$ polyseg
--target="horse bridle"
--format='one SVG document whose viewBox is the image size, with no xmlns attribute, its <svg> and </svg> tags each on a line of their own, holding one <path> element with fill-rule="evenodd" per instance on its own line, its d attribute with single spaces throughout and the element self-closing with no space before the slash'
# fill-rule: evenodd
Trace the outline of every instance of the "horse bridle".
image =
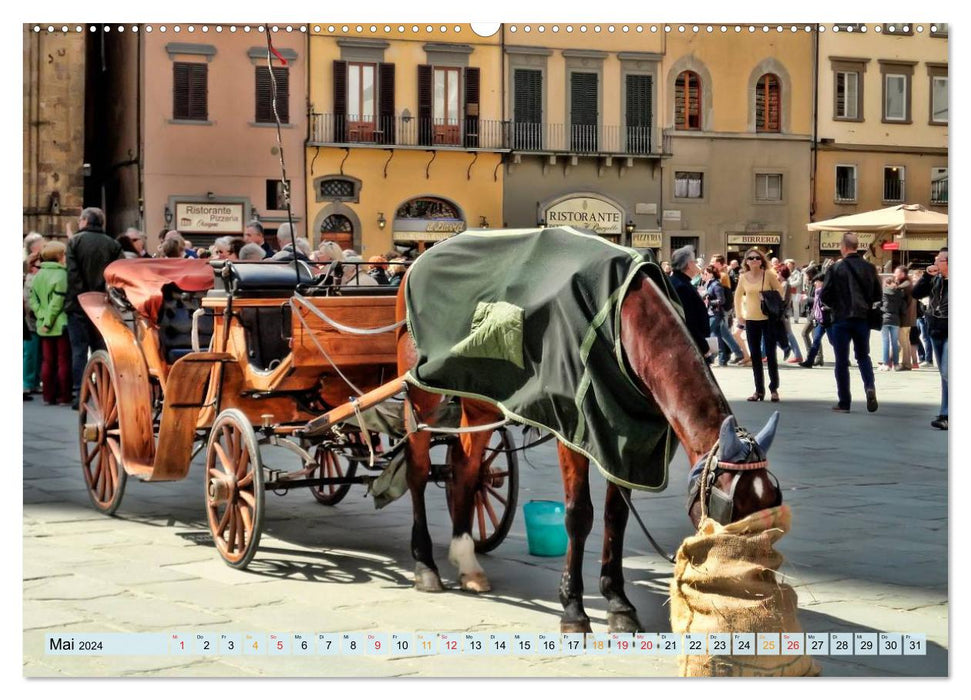
<svg viewBox="0 0 971 700">
<path fill-rule="evenodd" d="M 733 521 L 735 491 L 743 472 L 765 469 L 767 474 L 775 484 L 777 496 L 776 501 L 769 507 L 776 507 L 782 504 L 782 492 L 777 478 L 769 471 L 767 458 L 757 441 L 744 430 L 737 429 L 736 432 L 742 442 L 749 446 L 748 457 L 755 460 L 738 463 L 718 460 L 719 442 L 715 443 L 702 462 L 704 468 L 699 472 L 693 471 L 687 504 L 689 512 L 696 499 L 700 499 L 703 519 L 706 516 L 724 525 Z M 718 476 L 729 471 L 734 474 L 728 491 L 723 491 L 717 484 Z"/>
</svg>

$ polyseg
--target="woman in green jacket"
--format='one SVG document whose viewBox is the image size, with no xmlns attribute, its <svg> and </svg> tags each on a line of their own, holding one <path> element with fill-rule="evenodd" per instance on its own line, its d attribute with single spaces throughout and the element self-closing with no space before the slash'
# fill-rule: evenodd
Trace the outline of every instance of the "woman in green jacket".
<svg viewBox="0 0 971 700">
<path fill-rule="evenodd" d="M 51 405 L 55 403 L 70 404 L 72 400 L 71 349 L 69 338 L 66 331 L 67 317 L 64 308 L 67 286 L 67 272 L 65 262 L 66 246 L 57 240 L 46 244 L 41 252 L 41 266 L 34 278 L 30 296 L 30 305 L 36 317 L 37 334 L 41 337 L 42 361 L 41 377 L 43 388 L 43 397 L 46 404 Z"/>
</svg>

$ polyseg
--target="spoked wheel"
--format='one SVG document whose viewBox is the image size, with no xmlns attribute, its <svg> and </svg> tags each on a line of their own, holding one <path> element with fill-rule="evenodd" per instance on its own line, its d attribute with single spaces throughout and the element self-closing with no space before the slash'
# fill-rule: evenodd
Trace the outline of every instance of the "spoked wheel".
<svg viewBox="0 0 971 700">
<path fill-rule="evenodd" d="M 105 514 L 113 514 L 119 506 L 123 496 L 127 479 L 121 457 L 119 414 L 115 379 L 109 356 L 104 350 L 94 352 L 85 368 L 79 398 L 79 424 L 80 450 L 82 469 L 89 496 L 94 506 Z"/>
<path fill-rule="evenodd" d="M 318 445 L 314 454 L 317 465 L 316 469 L 311 473 L 310 478 L 351 478 L 355 476 L 359 458 L 366 454 L 366 448 L 359 445 L 352 445 L 344 450 L 336 450 L 324 445 Z M 321 504 L 331 506 L 338 504 L 346 496 L 352 484 L 311 485 L 310 490 L 315 499 Z"/>
<path fill-rule="evenodd" d="M 495 549 L 507 535 L 515 516 L 518 494 L 518 460 L 513 439 L 506 429 L 500 428 L 493 433 L 483 455 L 480 471 L 480 482 L 474 494 L 472 532 L 476 552 L 484 553 Z M 450 512 L 452 483 L 450 478 L 446 483 L 446 497 Z M 455 445 L 450 443 L 447 455 L 447 463 L 452 464 Z"/>
<path fill-rule="evenodd" d="M 219 414 L 212 428 L 206 451 L 206 509 L 210 528 L 217 550 L 226 563 L 234 568 L 243 569 L 250 563 L 258 547 L 262 529 L 264 505 L 264 491 L 262 467 L 258 444 L 253 428 L 244 414 L 236 409 L 228 409 Z"/>
</svg>

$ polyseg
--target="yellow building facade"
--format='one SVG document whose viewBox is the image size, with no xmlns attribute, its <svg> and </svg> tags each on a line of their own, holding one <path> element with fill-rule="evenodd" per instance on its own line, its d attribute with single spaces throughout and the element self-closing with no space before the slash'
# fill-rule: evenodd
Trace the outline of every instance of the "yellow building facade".
<svg viewBox="0 0 971 700">
<path fill-rule="evenodd" d="M 342 23 L 338 25 L 312 23 L 309 27 L 309 97 L 310 123 L 305 162 L 308 234 L 313 246 L 328 238 L 367 257 L 410 247 L 417 250 L 468 228 L 501 226 L 503 128 L 500 36 L 480 37 L 467 24 L 399 25 Z"/>
<path fill-rule="evenodd" d="M 813 222 L 903 204 L 919 204 L 936 211 L 947 213 L 948 151 L 948 48 L 947 25 L 932 23 L 909 23 L 893 25 L 826 25 L 819 38 L 818 144 L 812 193 Z M 871 257 L 880 266 L 905 262 L 928 263 L 947 238 L 939 234 L 911 235 L 904 238 L 883 234 L 865 236 L 863 242 L 872 246 Z M 838 238 L 824 232 L 814 235 L 812 244 L 821 256 L 838 256 Z"/>
</svg>

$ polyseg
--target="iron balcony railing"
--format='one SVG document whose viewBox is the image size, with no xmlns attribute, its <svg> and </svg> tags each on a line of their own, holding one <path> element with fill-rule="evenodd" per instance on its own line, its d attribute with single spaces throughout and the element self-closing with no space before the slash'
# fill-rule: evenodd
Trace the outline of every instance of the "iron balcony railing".
<svg viewBox="0 0 971 700">
<path fill-rule="evenodd" d="M 670 136 L 660 136 L 649 126 L 627 126 L 508 122 L 470 118 L 449 121 L 405 116 L 356 118 L 352 116 L 323 113 L 310 113 L 310 143 L 347 145 L 366 144 L 390 146 L 435 147 L 467 149 L 507 150 L 527 152 L 626 155 L 659 155 L 670 152 Z"/>
<path fill-rule="evenodd" d="M 948 204 L 948 180 L 946 177 L 942 179 L 932 181 L 931 186 L 931 204 Z"/>
</svg>

